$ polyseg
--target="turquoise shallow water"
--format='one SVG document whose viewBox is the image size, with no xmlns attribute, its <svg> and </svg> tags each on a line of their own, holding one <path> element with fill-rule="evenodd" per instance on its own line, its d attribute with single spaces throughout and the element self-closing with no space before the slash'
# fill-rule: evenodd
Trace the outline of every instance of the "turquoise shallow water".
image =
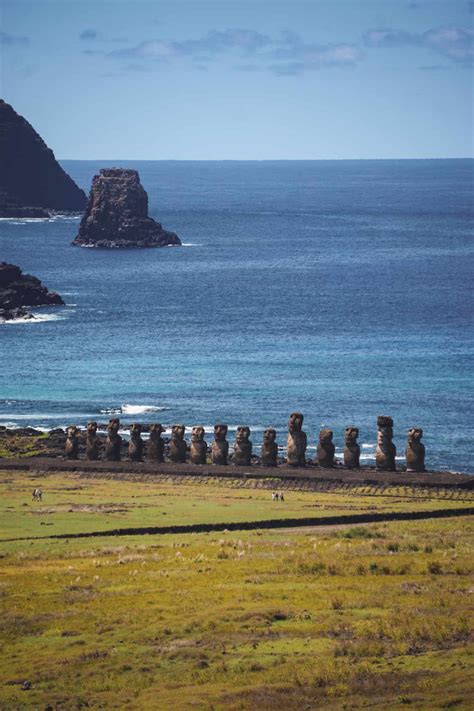
<svg viewBox="0 0 474 711">
<path fill-rule="evenodd" d="M 186 247 L 120 252 L 71 248 L 79 224 L 76 218 L 59 218 L 49 221 L 0 220 L 1 258 L 19 265 L 65 296 L 67 308 L 41 310 L 38 322 L 1 325 L 0 423 L 47 427 L 85 422 L 92 416 L 105 422 L 109 411 L 122 410 L 122 421 L 179 421 L 211 427 L 216 420 L 251 426 L 254 444 L 260 444 L 263 427 L 274 425 L 283 444 L 288 413 L 297 408 L 305 414 L 305 428 L 314 447 L 320 426 L 332 426 L 339 451 L 345 425 L 358 424 L 366 462 L 372 462 L 377 414 L 391 414 L 395 421 L 395 442 L 402 457 L 408 428 L 416 424 L 424 428 L 428 466 L 472 471 L 473 274 L 472 205 L 474 160 L 430 161 L 189 162 L 63 162 L 66 169 L 86 191 L 99 168 L 114 164 L 137 168 L 149 194 L 150 214 L 180 236 Z"/>
</svg>

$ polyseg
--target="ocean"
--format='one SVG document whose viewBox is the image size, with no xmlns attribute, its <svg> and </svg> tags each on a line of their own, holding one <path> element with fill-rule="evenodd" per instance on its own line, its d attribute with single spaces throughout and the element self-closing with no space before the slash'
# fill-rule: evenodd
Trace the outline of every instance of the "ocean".
<svg viewBox="0 0 474 711">
<path fill-rule="evenodd" d="M 93 176 L 101 167 L 120 166 L 137 169 L 149 197 L 150 215 L 181 237 L 184 247 L 121 251 L 94 250 L 69 246 L 78 229 L 78 218 L 58 217 L 48 220 L 0 220 L 0 257 L 39 277 L 49 289 L 60 292 L 67 307 L 36 309 L 37 321 L 0 324 L 2 359 L 0 374 L 0 425 L 48 428 L 85 423 L 92 418 L 104 423 L 113 412 L 125 422 L 204 424 L 210 440 L 214 422 L 228 422 L 231 441 L 237 424 L 250 425 L 256 453 L 266 426 L 277 428 L 279 445 L 285 444 L 288 414 L 296 409 L 304 413 L 311 455 L 322 427 L 333 428 L 337 454 L 342 452 L 344 427 L 351 423 L 359 427 L 363 462 L 373 464 L 378 414 L 392 415 L 398 460 L 402 464 L 408 428 L 423 427 L 428 468 L 472 471 L 473 390 L 473 249 L 472 232 L 474 160 L 196 162 L 150 161 L 61 161 L 65 169 L 87 193 Z"/>
</svg>

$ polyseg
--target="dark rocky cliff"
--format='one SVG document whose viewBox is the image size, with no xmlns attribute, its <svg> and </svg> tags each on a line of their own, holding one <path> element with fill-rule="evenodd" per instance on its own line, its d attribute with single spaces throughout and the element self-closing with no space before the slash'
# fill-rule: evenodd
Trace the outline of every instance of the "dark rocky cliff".
<svg viewBox="0 0 474 711">
<path fill-rule="evenodd" d="M 9 217 L 47 217 L 50 211 L 82 212 L 86 204 L 86 195 L 60 166 L 54 155 L 31 125 L 8 104 L 0 99 L 0 216 Z"/>
<path fill-rule="evenodd" d="M 23 274 L 21 270 L 18 266 L 1 262 L 0 265 L 0 320 L 8 320 L 14 318 L 29 316 L 23 307 L 28 306 L 59 305 L 64 305 L 64 302 L 60 295 L 55 292 L 51 292 L 44 286 L 38 278 L 27 274 Z"/>
<path fill-rule="evenodd" d="M 86 210 L 80 224 L 79 233 L 73 242 L 74 245 L 102 248 L 131 248 L 156 247 L 182 244 L 177 235 L 162 228 L 161 224 L 148 217 L 148 195 L 141 184 L 137 171 L 119 168 L 101 169 L 100 174 L 94 177 Z"/>
</svg>

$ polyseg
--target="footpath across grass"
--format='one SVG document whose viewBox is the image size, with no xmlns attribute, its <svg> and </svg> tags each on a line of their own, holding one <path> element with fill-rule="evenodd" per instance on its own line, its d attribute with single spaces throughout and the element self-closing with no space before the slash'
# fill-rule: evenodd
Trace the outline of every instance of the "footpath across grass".
<svg viewBox="0 0 474 711">
<path fill-rule="evenodd" d="M 472 609 L 474 597 L 473 517 L 308 529 L 86 539 L 46 539 L 0 543 L 0 633 L 3 652 L 0 663 L 0 709 L 269 709 L 471 709 L 474 694 Z M 143 524 L 182 523 L 275 518 L 275 510 L 288 517 L 350 512 L 431 509 L 472 505 L 472 497 L 390 489 L 382 493 L 363 489 L 322 492 L 284 491 L 285 502 L 271 501 L 271 490 L 230 482 L 187 483 L 114 481 L 57 475 L 31 479 L 29 475 L 4 473 L 0 480 L 1 504 L 0 538 L 66 533 Z M 33 504 L 30 493 L 35 485 L 44 489 L 43 502 Z"/>
</svg>

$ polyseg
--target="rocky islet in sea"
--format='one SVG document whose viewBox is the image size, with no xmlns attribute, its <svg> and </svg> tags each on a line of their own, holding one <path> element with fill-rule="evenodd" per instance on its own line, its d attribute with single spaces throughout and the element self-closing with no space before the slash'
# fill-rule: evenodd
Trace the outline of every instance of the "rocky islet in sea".
<svg viewBox="0 0 474 711">
<path fill-rule="evenodd" d="M 148 195 L 141 184 L 137 170 L 119 168 L 104 168 L 94 177 L 86 209 L 79 228 L 79 232 L 72 244 L 76 246 L 103 248 L 142 248 L 181 245 L 181 241 L 176 234 L 163 229 L 162 225 L 148 216 Z"/>
<path fill-rule="evenodd" d="M 27 274 L 23 274 L 20 267 L 4 262 L 0 262 L 0 322 L 20 318 L 35 318 L 26 311 L 25 307 L 50 306 L 65 305 L 64 301 L 58 293 L 48 290 L 37 277 Z"/>
</svg>

